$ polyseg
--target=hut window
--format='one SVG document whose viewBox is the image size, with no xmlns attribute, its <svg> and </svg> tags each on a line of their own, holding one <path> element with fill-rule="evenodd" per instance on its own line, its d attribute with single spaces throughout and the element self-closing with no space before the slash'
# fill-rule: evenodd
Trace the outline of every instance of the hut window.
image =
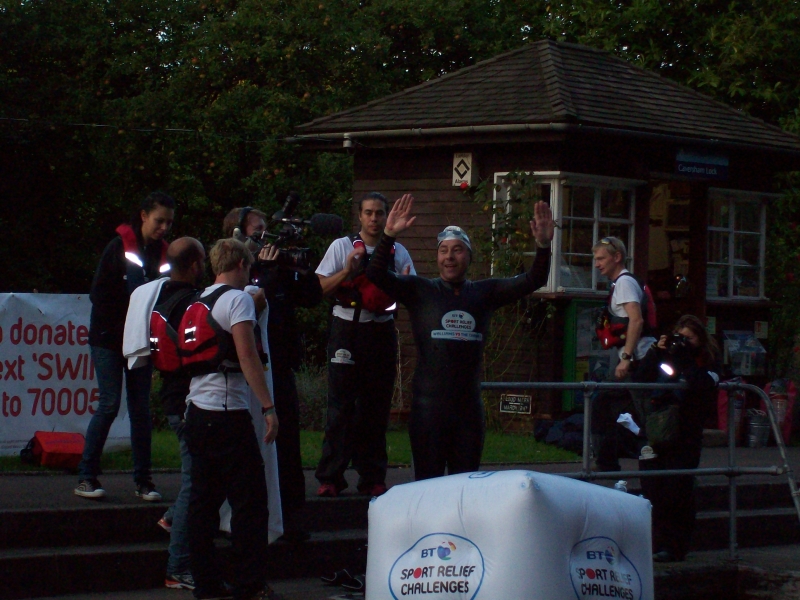
<svg viewBox="0 0 800 600">
<path fill-rule="evenodd" d="M 764 297 L 766 209 L 766 199 L 765 195 L 730 190 L 710 189 L 709 194 L 709 205 L 708 250 L 706 276 L 706 298 L 759 299 Z"/>
<path fill-rule="evenodd" d="M 594 269 L 592 247 L 596 240 L 609 236 L 617 237 L 624 241 L 628 248 L 627 268 L 633 270 L 634 211 L 635 187 L 643 182 L 604 177 L 558 172 L 534 172 L 525 174 L 539 181 L 541 200 L 549 200 L 555 217 L 559 224 L 553 249 L 553 266 L 547 287 L 547 291 L 587 292 L 608 290 L 609 282 Z M 508 197 L 514 195 L 513 185 L 509 188 L 506 173 L 495 173 L 496 190 L 495 203 L 503 203 L 508 207 L 512 202 Z M 529 252 L 528 261 L 532 260 L 533 252 Z"/>
</svg>

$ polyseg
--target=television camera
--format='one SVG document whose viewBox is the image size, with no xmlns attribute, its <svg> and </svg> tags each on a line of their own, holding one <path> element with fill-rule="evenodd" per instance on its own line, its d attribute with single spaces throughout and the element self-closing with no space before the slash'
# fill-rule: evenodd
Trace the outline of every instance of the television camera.
<svg viewBox="0 0 800 600">
<path fill-rule="evenodd" d="M 293 215 L 300 201 L 300 196 L 295 192 L 290 192 L 282 208 L 273 214 L 265 230 L 245 237 L 242 224 L 234 230 L 234 237 L 244 242 L 255 258 L 267 243 L 279 248 L 278 257 L 273 261 L 264 261 L 257 259 L 259 264 L 268 267 L 274 264 L 297 269 L 309 269 L 315 261 L 315 252 L 311 249 L 305 246 L 304 233 L 308 227 L 314 235 L 333 236 L 340 234 L 344 223 L 339 216 L 321 213 L 314 214 L 308 221 Z M 270 225 L 281 225 L 275 234 L 269 231 Z M 246 215 L 244 211 L 240 221 L 244 222 Z"/>
</svg>

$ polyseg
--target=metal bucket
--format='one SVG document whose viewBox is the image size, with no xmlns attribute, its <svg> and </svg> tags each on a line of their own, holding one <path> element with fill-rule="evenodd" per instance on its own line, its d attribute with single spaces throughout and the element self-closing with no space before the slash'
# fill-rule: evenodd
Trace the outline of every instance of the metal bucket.
<svg viewBox="0 0 800 600">
<path fill-rule="evenodd" d="M 769 418 L 764 411 L 753 409 L 748 409 L 748 447 L 753 448 L 765 447 L 769 438 L 770 428 Z"/>
</svg>

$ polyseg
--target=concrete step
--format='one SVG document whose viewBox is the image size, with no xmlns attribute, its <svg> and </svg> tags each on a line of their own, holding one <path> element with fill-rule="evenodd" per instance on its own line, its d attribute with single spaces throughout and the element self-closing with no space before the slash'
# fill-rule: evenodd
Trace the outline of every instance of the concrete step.
<svg viewBox="0 0 800 600">
<path fill-rule="evenodd" d="M 157 524 L 167 507 L 167 503 L 126 505 L 105 505 L 101 502 L 86 502 L 83 506 L 76 508 L 13 510 L 0 511 L 0 549 L 70 546 L 159 542 L 167 539 L 166 534 Z M 314 532 L 334 531 L 346 529 L 366 529 L 369 498 L 359 496 L 344 496 L 336 499 L 322 498 L 310 499 L 294 521 L 296 528 Z"/>
<path fill-rule="evenodd" d="M 158 588 L 163 586 L 168 544 L 166 540 L 161 542 L 70 546 L 24 549 L 8 549 L 0 551 L 0 599 L 7 600 L 69 594 L 109 592 Z M 331 573 L 353 562 L 365 562 L 367 533 L 365 529 L 330 531 L 312 534 L 311 539 L 301 544 L 274 543 L 269 547 L 268 580 L 296 579 Z M 224 574 L 229 546 L 227 540 L 218 540 L 217 545 Z"/>
<path fill-rule="evenodd" d="M 85 502 L 80 507 L 0 511 L 0 600 L 69 594 L 158 588 L 162 586 L 167 555 L 168 536 L 156 524 L 166 508 L 166 503 L 154 504 L 107 505 Z M 311 578 L 365 561 L 368 499 L 360 496 L 344 496 L 334 499 L 310 498 L 295 525 L 312 533 L 311 540 L 301 544 L 276 543 L 270 546 L 270 579 Z M 800 543 L 800 525 L 786 483 L 758 483 L 737 485 L 739 511 L 737 525 L 739 546 L 743 548 L 771 545 Z M 692 551 L 728 548 L 728 487 L 724 485 L 702 485 L 699 489 L 699 511 Z M 220 553 L 224 558 L 228 542 L 219 540 Z"/>
</svg>

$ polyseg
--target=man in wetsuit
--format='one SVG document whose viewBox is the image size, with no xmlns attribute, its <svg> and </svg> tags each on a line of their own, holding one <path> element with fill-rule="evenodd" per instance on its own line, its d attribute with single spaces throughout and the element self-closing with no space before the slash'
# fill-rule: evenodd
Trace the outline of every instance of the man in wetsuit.
<svg viewBox="0 0 800 600">
<path fill-rule="evenodd" d="M 368 278 L 407 307 L 418 352 L 417 364 L 413 380 L 413 398 L 409 426 L 416 481 L 444 475 L 479 470 L 485 428 L 484 411 L 480 393 L 483 348 L 492 313 L 495 309 L 522 298 L 545 284 L 548 277 L 554 224 L 549 206 L 543 201 L 534 206 L 535 219 L 529 223 L 537 248 L 534 264 L 527 273 L 512 278 L 471 281 L 465 278 L 471 259 L 471 243 L 466 233 L 459 227 L 449 226 L 439 234 L 437 261 L 440 277 L 433 279 L 390 273 L 387 264 L 396 237 L 412 225 L 417 217 L 411 216 L 413 197 L 407 193 L 395 203 L 387 218 L 385 229 L 367 269 Z"/>
</svg>

